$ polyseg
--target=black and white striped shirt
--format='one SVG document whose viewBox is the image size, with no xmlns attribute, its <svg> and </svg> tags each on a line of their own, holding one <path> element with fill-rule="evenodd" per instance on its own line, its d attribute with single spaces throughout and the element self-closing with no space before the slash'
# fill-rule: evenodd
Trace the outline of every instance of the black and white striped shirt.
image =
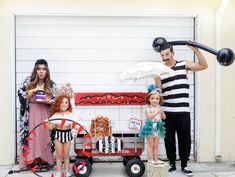
<svg viewBox="0 0 235 177">
<path fill-rule="evenodd" d="M 176 61 L 176 64 L 171 68 L 175 71 L 173 76 L 168 77 L 170 76 L 162 75 L 161 77 L 162 87 L 162 91 L 164 99 L 163 109 L 166 113 L 170 112 L 174 113 L 178 113 L 189 112 L 189 85 L 187 77 L 186 65 L 186 61 Z"/>
</svg>

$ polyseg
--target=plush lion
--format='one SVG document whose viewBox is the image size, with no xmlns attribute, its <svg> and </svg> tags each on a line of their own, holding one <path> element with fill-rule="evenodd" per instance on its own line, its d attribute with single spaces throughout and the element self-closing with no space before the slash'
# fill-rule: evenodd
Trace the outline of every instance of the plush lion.
<svg viewBox="0 0 235 177">
<path fill-rule="evenodd" d="M 96 118 L 91 120 L 90 133 L 91 137 L 98 137 L 102 138 L 107 136 L 111 136 L 112 132 L 109 118 L 102 116 L 97 116 Z"/>
</svg>

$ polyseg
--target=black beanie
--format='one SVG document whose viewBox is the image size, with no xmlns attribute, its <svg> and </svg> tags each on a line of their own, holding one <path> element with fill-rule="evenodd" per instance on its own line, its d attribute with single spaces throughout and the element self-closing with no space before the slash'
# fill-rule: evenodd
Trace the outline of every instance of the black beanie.
<svg viewBox="0 0 235 177">
<path fill-rule="evenodd" d="M 46 65 L 44 66 L 48 67 L 48 64 L 46 60 L 44 59 L 37 59 L 36 63 L 35 61 L 35 66 L 41 64 Z"/>
</svg>

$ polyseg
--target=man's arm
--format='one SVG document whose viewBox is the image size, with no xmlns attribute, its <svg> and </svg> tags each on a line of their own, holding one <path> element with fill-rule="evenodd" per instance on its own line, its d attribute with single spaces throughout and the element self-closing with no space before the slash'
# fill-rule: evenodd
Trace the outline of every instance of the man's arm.
<svg viewBox="0 0 235 177">
<path fill-rule="evenodd" d="M 156 86 L 160 88 L 161 89 L 162 89 L 161 86 L 162 88 L 161 79 L 159 75 L 156 75 L 154 78 Z"/>
<path fill-rule="evenodd" d="M 208 66 L 204 56 L 200 51 L 198 48 L 193 47 L 189 46 L 195 53 L 198 59 L 198 60 L 197 64 L 196 62 L 188 61 L 186 63 L 186 69 L 190 71 L 201 71 L 206 69 L 207 67 L 208 69 Z"/>
</svg>

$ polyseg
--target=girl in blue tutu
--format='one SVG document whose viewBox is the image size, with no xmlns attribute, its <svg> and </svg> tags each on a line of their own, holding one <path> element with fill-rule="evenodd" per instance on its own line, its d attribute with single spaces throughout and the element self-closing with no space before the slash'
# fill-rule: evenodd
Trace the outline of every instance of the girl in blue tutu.
<svg viewBox="0 0 235 177">
<path fill-rule="evenodd" d="M 146 137 L 147 138 L 148 146 L 148 162 L 152 164 L 160 164 L 165 162 L 159 160 L 158 157 L 158 147 L 160 139 L 165 137 L 165 131 L 164 122 L 161 120 L 166 118 L 165 114 L 163 110 L 160 106 L 163 102 L 163 99 L 160 88 L 156 87 L 156 85 L 150 85 L 148 88 L 148 94 L 146 98 L 147 105 L 145 115 L 146 113 L 146 117 L 145 122 L 143 126 L 140 131 L 139 136 L 144 138 Z"/>
</svg>

